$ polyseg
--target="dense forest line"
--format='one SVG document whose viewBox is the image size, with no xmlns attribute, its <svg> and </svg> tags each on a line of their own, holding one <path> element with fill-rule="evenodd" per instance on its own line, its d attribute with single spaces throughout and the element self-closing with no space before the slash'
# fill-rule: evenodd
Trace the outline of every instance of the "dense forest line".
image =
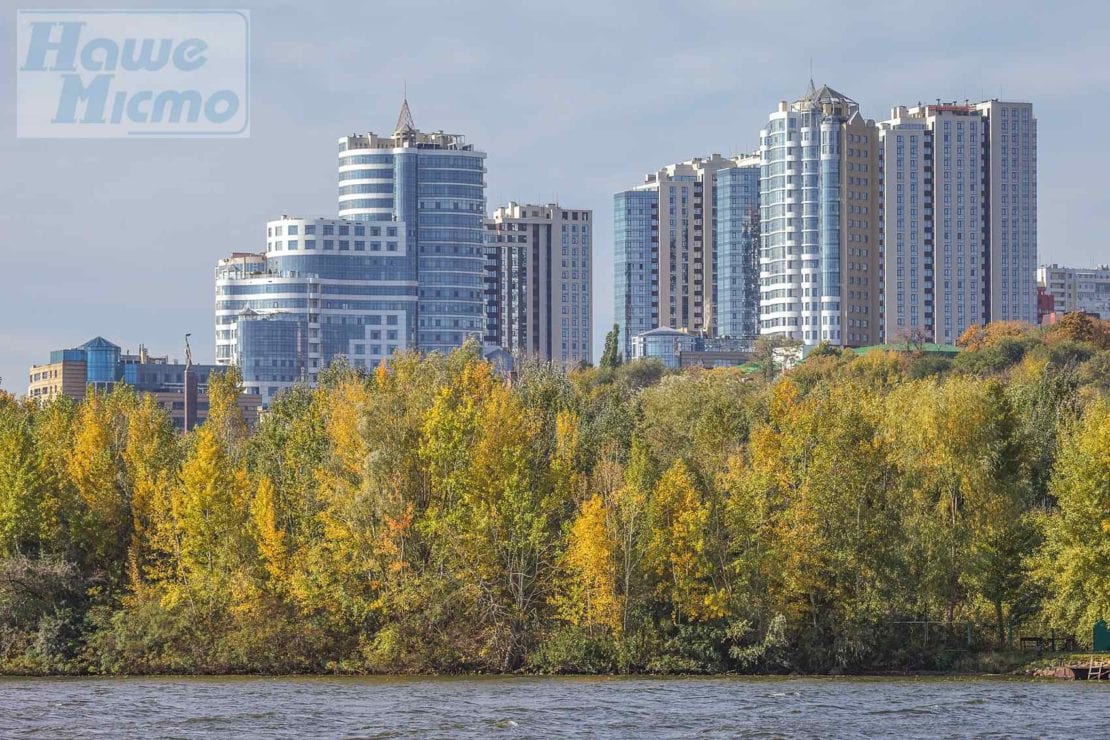
<svg viewBox="0 0 1110 740">
<path fill-rule="evenodd" d="M 528 363 L 507 383 L 469 346 L 447 356 L 403 355 L 369 373 L 335 364 L 318 388 L 287 393 L 252 432 L 233 403 L 239 388 L 234 371 L 212 380 L 209 423 L 180 437 L 158 405 L 125 389 L 41 406 L 0 394 L 0 670 L 25 673 L 534 671 L 615 672 L 805 671 L 948 668 L 971 653 L 1012 645 L 1020 634 L 1067 633 L 1088 644 L 1093 622 L 1110 614 L 1110 323 L 1072 314 L 1047 330 L 1006 322 L 968 331 L 954 360 L 915 347 L 857 355 L 822 346 L 789 372 L 776 373 L 769 346 L 760 345 L 755 368 L 668 372 L 655 362 L 616 363 L 567 373 Z"/>
</svg>

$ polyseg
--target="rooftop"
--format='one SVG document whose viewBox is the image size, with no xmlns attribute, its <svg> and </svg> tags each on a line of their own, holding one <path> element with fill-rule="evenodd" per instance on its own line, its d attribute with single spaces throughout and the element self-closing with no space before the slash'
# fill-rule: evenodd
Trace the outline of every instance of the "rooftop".
<svg viewBox="0 0 1110 740">
<path fill-rule="evenodd" d="M 340 138 L 340 153 L 353 149 L 394 149 L 401 148 L 434 149 L 458 151 L 475 151 L 463 135 L 446 133 L 440 130 L 428 133 L 422 132 L 416 128 L 410 107 L 406 97 L 402 102 L 394 132 L 388 136 L 381 136 L 372 132 L 364 134 L 353 133 L 348 136 Z"/>
</svg>

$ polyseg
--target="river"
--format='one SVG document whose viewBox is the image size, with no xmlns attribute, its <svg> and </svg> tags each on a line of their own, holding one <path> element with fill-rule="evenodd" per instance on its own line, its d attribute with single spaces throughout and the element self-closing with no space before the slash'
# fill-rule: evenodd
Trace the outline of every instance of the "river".
<svg viewBox="0 0 1110 740">
<path fill-rule="evenodd" d="M 334 678 L 330 677 L 228 678 L 0 678 L 0 737 L 311 737 L 315 738 L 472 737 L 823 737 L 1102 737 L 1110 726 L 1110 684 L 968 678 L 577 678 L 502 677 L 494 678 Z"/>
</svg>

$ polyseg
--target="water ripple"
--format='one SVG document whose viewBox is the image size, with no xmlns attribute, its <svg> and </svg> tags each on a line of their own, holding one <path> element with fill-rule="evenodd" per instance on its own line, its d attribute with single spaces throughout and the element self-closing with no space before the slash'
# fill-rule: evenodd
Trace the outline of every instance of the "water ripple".
<svg viewBox="0 0 1110 740">
<path fill-rule="evenodd" d="M 722 678 L 332 678 L 181 678 L 0 679 L 0 737 L 55 736 L 120 737 L 292 737 L 380 739 L 418 737 L 649 737 L 760 738 L 807 737 L 1069 737 L 1073 721 L 1089 728 L 1110 727 L 1110 684 L 982 679 Z"/>
</svg>

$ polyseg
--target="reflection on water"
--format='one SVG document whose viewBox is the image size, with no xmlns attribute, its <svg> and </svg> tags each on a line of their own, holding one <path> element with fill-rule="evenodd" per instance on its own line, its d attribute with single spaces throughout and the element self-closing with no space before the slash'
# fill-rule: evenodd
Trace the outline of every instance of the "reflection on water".
<svg viewBox="0 0 1110 740">
<path fill-rule="evenodd" d="M 1110 724 L 1110 683 L 970 679 L 728 678 L 234 678 L 13 679 L 0 678 L 0 737 L 38 736 L 177 737 L 373 737 L 635 737 L 868 737 L 896 735 L 902 737 L 1072 737 L 1077 734 L 1102 734 Z"/>
</svg>

